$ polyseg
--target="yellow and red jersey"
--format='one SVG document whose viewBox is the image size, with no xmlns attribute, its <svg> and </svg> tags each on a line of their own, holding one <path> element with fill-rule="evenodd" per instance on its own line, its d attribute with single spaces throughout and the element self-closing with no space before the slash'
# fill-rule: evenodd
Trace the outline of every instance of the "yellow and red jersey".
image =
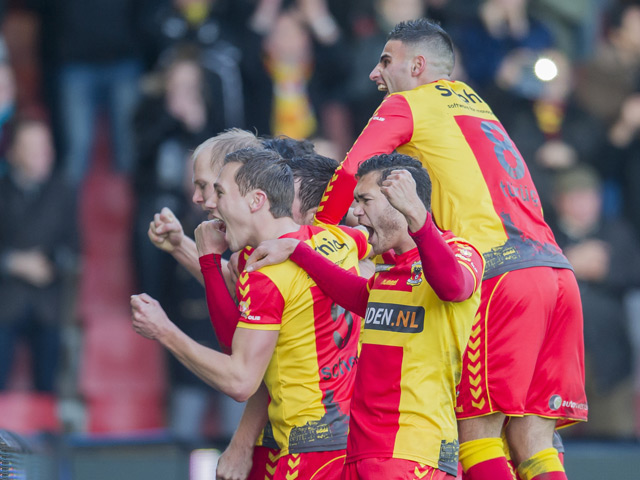
<svg viewBox="0 0 640 480">
<path fill-rule="evenodd" d="M 418 158 L 429 172 L 433 186 L 432 209 L 434 220 L 440 228 L 452 231 L 473 243 L 482 253 L 486 262 L 485 277 L 489 278 L 512 270 L 534 266 L 548 266 L 560 268 L 571 268 L 555 241 L 553 234 L 544 220 L 539 198 L 524 160 L 505 130 L 486 103 L 467 85 L 458 81 L 439 80 L 411 90 L 388 95 L 376 111 L 332 179 L 317 213 L 318 220 L 327 223 L 338 223 L 352 202 L 357 168 L 364 161 L 374 155 L 395 151 Z"/>
<path fill-rule="evenodd" d="M 242 316 L 236 327 L 243 328 L 279 331 L 278 341 L 264 378 L 271 400 L 269 406 L 269 418 L 273 436 L 282 454 L 343 449 L 346 445 L 350 401 L 357 363 L 358 329 L 352 325 L 338 324 L 331 315 L 332 302 L 309 277 L 305 271 L 289 260 L 281 264 L 265 267 L 255 272 L 242 272 L 238 283 L 237 292 Z M 359 259 L 366 258 L 370 248 L 365 234 L 357 230 L 333 226 L 302 226 L 298 231 L 283 237 L 301 240 L 346 270 L 357 272 Z"/>
<path fill-rule="evenodd" d="M 351 419 L 346 461 L 375 457 L 407 459 L 437 468 L 453 475 L 457 474 L 458 442 L 455 412 L 456 388 L 461 376 L 462 358 L 480 299 L 479 285 L 482 279 L 483 265 L 482 257 L 472 246 L 449 232 L 444 232 L 443 237 L 464 269 L 472 273 L 476 286 L 470 298 L 461 302 L 445 302 L 440 300 L 424 277 L 421 259 L 417 248 L 399 255 L 383 254 L 383 263 L 376 263 L 376 273 L 369 281 L 369 294 L 363 331 L 361 335 L 362 348 L 351 406 Z"/>
</svg>

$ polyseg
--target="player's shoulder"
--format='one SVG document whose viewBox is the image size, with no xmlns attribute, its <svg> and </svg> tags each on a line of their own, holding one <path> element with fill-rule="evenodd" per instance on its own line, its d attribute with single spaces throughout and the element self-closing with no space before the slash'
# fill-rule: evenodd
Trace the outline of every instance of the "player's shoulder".
<svg viewBox="0 0 640 480">
<path fill-rule="evenodd" d="M 314 234 L 311 238 L 316 241 L 325 241 L 329 238 L 332 238 L 342 243 L 346 243 L 351 248 L 355 243 L 362 242 L 367 242 L 368 238 L 366 231 L 361 228 L 345 226 L 346 225 L 335 225 L 325 224 L 316 221 L 313 226 L 314 228 Z"/>
</svg>

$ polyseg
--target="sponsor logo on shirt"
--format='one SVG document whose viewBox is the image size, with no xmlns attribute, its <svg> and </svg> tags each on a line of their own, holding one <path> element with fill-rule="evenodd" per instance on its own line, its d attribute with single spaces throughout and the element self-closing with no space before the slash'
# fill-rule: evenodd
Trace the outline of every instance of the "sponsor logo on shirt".
<svg viewBox="0 0 640 480">
<path fill-rule="evenodd" d="M 350 356 L 349 358 L 343 359 L 340 356 L 336 363 L 331 366 L 324 367 L 320 369 L 320 375 L 322 380 L 326 380 L 335 379 L 349 372 L 351 372 L 357 363 L 358 359 L 356 356 Z"/>
<path fill-rule="evenodd" d="M 558 410 L 562 405 L 562 399 L 560 395 L 552 395 L 549 400 L 549 408 L 552 410 Z"/>
<path fill-rule="evenodd" d="M 389 271 L 395 266 L 392 264 L 376 264 L 375 267 L 375 272 L 382 272 Z"/>
<path fill-rule="evenodd" d="M 389 279 L 386 279 L 382 281 L 382 285 L 388 285 L 393 286 L 397 284 L 398 283 L 398 279 L 393 280 Z"/>
<path fill-rule="evenodd" d="M 323 242 L 318 244 L 314 249 L 318 252 L 326 256 L 330 256 L 330 254 L 347 247 L 347 243 L 341 243 L 334 239 L 327 239 L 326 237 L 322 237 Z"/>
<path fill-rule="evenodd" d="M 380 117 L 376 115 L 377 116 L 374 116 L 370 119 L 373 120 L 383 122 L 385 121 L 385 118 L 384 117 Z"/>
<path fill-rule="evenodd" d="M 414 306 L 378 303 L 372 302 L 368 304 L 365 319 L 365 329 L 371 329 L 405 333 L 418 333 L 423 331 L 424 325 L 425 309 L 421 306 Z"/>
</svg>

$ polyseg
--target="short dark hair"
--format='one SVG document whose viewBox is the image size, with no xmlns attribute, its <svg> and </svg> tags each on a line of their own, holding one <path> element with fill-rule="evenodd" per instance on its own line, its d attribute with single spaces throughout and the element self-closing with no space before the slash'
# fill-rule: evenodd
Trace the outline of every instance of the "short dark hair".
<svg viewBox="0 0 640 480">
<path fill-rule="evenodd" d="M 386 179 L 393 170 L 402 169 L 409 171 L 416 182 L 416 189 L 418 196 L 429 212 L 431 209 L 431 199 L 432 185 L 429 175 L 427 171 L 418 160 L 410 156 L 398 153 L 378 155 L 371 157 L 360 165 L 357 172 L 356 177 L 360 178 L 372 172 L 380 172 L 379 185 Z"/>
<path fill-rule="evenodd" d="M 414 45 L 423 44 L 429 51 L 429 56 L 432 63 L 440 63 L 444 69 L 451 73 L 453 69 L 455 61 L 455 57 L 453 43 L 448 33 L 441 27 L 439 23 L 433 20 L 424 18 L 414 20 L 404 21 L 397 24 L 388 35 L 387 41 L 393 40 L 397 40 L 409 45 Z"/>
<path fill-rule="evenodd" d="M 242 195 L 246 195 L 250 190 L 259 189 L 264 191 L 270 204 L 270 211 L 274 218 L 291 217 L 294 194 L 294 181 L 291 169 L 277 152 L 253 148 L 245 148 L 230 153 L 225 156 L 224 164 L 235 163 L 243 164 L 236 173 L 235 180 Z"/>
<path fill-rule="evenodd" d="M 275 137 L 262 138 L 261 140 L 264 148 L 274 151 L 281 155 L 286 160 L 287 160 L 304 155 L 316 153 L 313 143 L 308 140 L 297 140 L 285 135 L 280 135 Z"/>
<path fill-rule="evenodd" d="M 300 180 L 298 192 L 298 196 L 300 200 L 300 207 L 303 214 L 320 204 L 325 190 L 339 164 L 336 160 L 321 155 L 316 153 L 312 153 L 284 160 L 289 165 L 293 172 L 294 180 Z"/>
</svg>

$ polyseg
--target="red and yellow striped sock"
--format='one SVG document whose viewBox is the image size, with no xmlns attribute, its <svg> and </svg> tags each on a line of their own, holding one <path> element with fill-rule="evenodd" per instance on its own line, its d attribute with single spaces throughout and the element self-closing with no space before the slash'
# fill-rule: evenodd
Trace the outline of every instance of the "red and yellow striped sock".
<svg viewBox="0 0 640 480">
<path fill-rule="evenodd" d="M 568 480 L 563 467 L 559 459 L 558 452 L 555 448 L 548 448 L 537 453 L 530 458 L 522 462 L 518 467 L 518 473 L 522 480 Z"/>
<path fill-rule="evenodd" d="M 501 438 L 483 438 L 465 442 L 460 445 L 460 462 L 462 465 L 465 473 L 464 478 L 470 480 L 514 480 L 514 475 L 508 465 L 506 457 L 503 448 L 503 444 Z"/>
</svg>

